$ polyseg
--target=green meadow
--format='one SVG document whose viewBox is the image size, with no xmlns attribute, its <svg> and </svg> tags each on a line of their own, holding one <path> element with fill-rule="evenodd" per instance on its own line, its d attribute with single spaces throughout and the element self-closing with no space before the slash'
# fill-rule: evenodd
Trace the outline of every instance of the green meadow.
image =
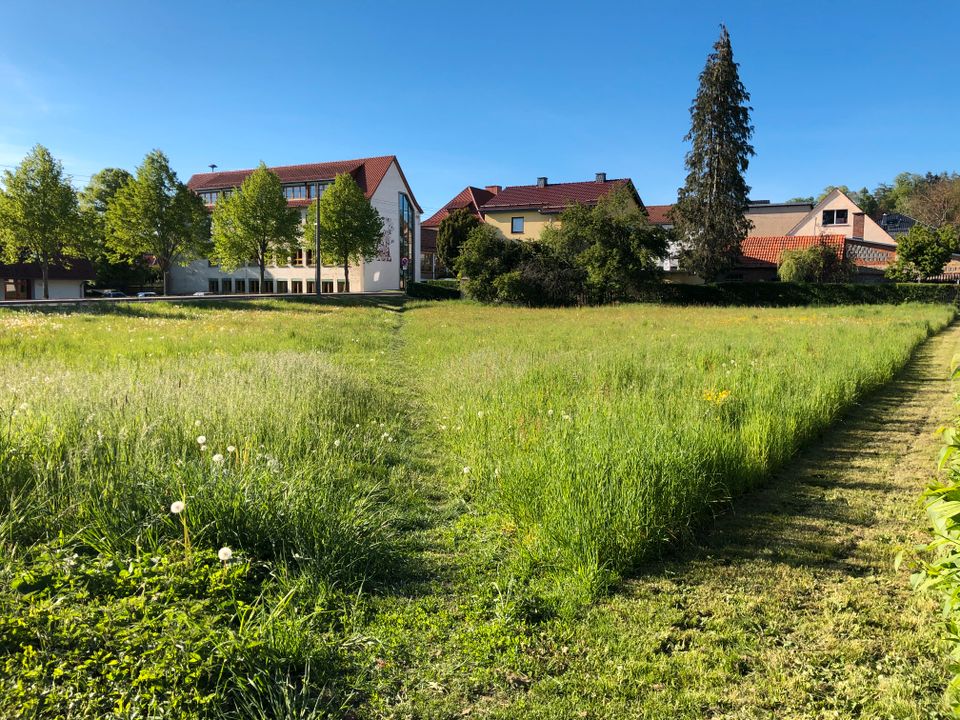
<svg viewBox="0 0 960 720">
<path fill-rule="evenodd" d="M 61 718 L 455 717 L 462 698 L 525 692 L 531 661 L 563 672 L 560 636 L 644 562 L 683 546 L 735 498 L 758 487 L 859 399 L 890 381 L 920 344 L 953 321 L 952 307 L 920 304 L 782 309 L 665 307 L 650 305 L 558 310 L 497 308 L 470 304 L 359 300 L 349 303 L 260 300 L 251 302 L 130 304 L 69 311 L 5 310 L 0 319 L 0 717 Z M 426 666 L 458 678 L 459 692 L 432 702 Z"/>
</svg>

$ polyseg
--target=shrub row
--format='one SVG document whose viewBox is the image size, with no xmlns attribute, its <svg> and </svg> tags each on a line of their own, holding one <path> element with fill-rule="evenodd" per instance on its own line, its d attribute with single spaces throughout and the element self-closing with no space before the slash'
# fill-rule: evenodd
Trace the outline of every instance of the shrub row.
<svg viewBox="0 0 960 720">
<path fill-rule="evenodd" d="M 408 284 L 407 291 L 408 296 L 413 298 L 435 300 L 443 300 L 458 299 L 462 296 L 455 280 L 452 286 L 448 283 L 441 281 L 428 281 L 426 282 L 412 282 Z"/>
<path fill-rule="evenodd" d="M 946 303 L 960 304 L 960 286 L 943 284 L 896 283 L 868 284 L 815 284 L 772 282 L 728 282 L 708 285 L 651 284 L 642 289 L 637 299 L 643 302 L 676 305 L 759 306 L 777 307 L 815 305 L 887 304 L 899 304 L 907 302 Z"/>
</svg>

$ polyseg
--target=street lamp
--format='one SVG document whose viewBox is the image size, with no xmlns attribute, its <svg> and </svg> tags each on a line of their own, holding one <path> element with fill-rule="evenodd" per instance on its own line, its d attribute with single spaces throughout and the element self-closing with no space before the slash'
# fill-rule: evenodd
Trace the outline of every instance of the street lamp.
<svg viewBox="0 0 960 720">
<path fill-rule="evenodd" d="M 315 263 L 315 294 L 319 297 L 321 293 L 321 272 L 319 222 L 320 218 L 319 194 L 320 186 L 319 180 L 315 185 L 315 190 L 316 214 L 314 259 Z"/>
</svg>

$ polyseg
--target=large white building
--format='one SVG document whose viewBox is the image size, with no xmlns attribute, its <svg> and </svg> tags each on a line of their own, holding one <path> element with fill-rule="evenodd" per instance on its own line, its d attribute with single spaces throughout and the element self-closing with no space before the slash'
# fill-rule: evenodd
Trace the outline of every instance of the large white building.
<svg viewBox="0 0 960 720">
<path fill-rule="evenodd" d="M 371 158 L 269 168 L 280 177 L 289 206 L 300 208 L 304 217 L 309 206 L 339 174 L 349 173 L 384 220 L 384 237 L 378 255 L 350 268 L 350 288 L 353 293 L 403 289 L 406 282 L 420 279 L 420 209 L 395 155 Z M 190 294 L 200 291 L 228 294 L 247 293 L 316 293 L 316 270 L 314 249 L 305 247 L 283 264 L 267 266 L 263 288 L 259 287 L 259 268 L 252 264 L 227 273 L 205 260 L 196 260 L 185 266 L 175 266 L 171 272 L 171 287 L 174 294 Z M 211 210 L 217 201 L 237 188 L 254 170 L 201 173 L 190 177 L 188 187 L 199 194 Z M 324 293 L 345 291 L 343 267 L 322 265 L 320 269 L 320 291 Z"/>
</svg>

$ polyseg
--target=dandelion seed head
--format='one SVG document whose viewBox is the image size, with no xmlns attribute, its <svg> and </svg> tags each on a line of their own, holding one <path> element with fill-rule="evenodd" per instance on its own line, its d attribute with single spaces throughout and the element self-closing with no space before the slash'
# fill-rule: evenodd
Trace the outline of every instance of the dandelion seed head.
<svg viewBox="0 0 960 720">
<path fill-rule="evenodd" d="M 176 501 L 171 504 L 170 508 L 170 512 L 173 514 L 178 515 L 184 511 L 185 507 L 185 501 Z"/>
<path fill-rule="evenodd" d="M 228 453 L 232 454 L 236 451 L 236 447 L 232 445 L 228 445 L 226 449 Z"/>
<path fill-rule="evenodd" d="M 463 469 L 463 474 L 468 474 L 471 472 L 471 468 L 468 466 L 464 466 Z"/>
<path fill-rule="evenodd" d="M 212 461 L 217 464 L 220 464 L 224 462 L 224 457 L 221 453 L 217 453 L 212 456 Z"/>
<path fill-rule="evenodd" d="M 333 443 L 334 447 L 339 447 L 341 443 L 342 442 L 338 439 L 335 439 Z"/>
<path fill-rule="evenodd" d="M 194 424 L 196 427 L 200 427 L 201 426 L 201 422 L 198 418 L 197 420 L 195 420 Z"/>
<path fill-rule="evenodd" d="M 218 552 L 218 558 L 223 562 L 227 562 L 232 559 L 233 554 L 231 548 L 224 546 Z"/>
<path fill-rule="evenodd" d="M 203 435 L 201 435 L 196 438 L 197 443 L 200 445 L 204 445 L 206 442 L 206 437 Z"/>
</svg>

